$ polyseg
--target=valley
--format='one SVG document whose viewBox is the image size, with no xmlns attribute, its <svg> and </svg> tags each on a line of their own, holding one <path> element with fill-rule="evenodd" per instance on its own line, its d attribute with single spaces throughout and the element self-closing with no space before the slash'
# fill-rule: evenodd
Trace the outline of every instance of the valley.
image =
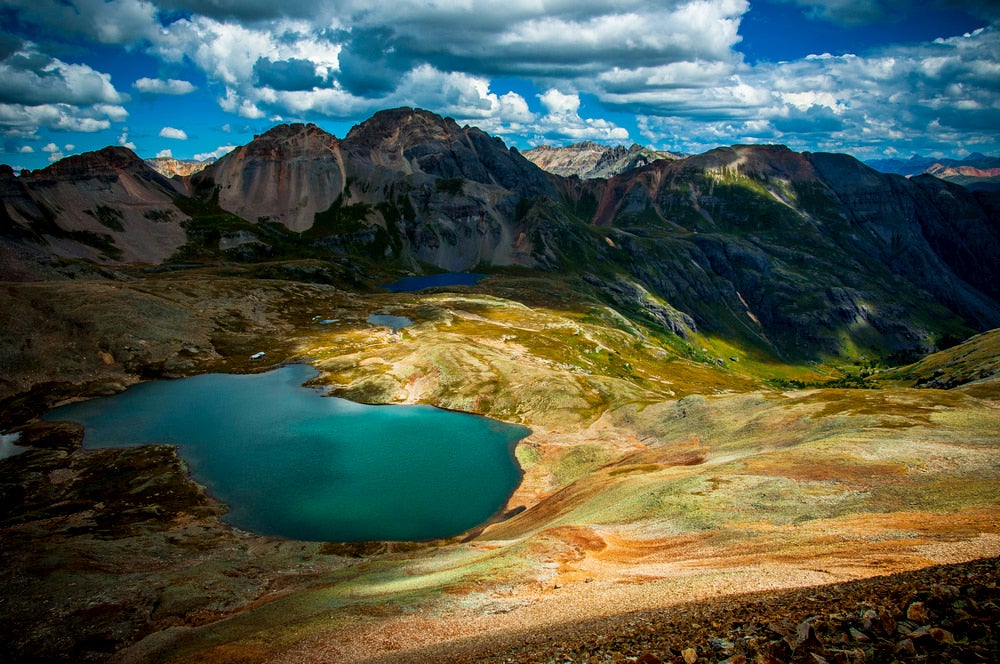
<svg viewBox="0 0 1000 664">
<path fill-rule="evenodd" d="M 71 324 L 89 332 L 63 353 L 39 344 L 8 377 L 18 379 L 21 414 L 37 414 L 59 400 L 115 391 L 143 376 L 255 371 L 290 362 L 309 362 L 332 393 L 369 403 L 429 403 L 527 425 L 533 432 L 515 451 L 525 476 L 497 521 L 463 538 L 419 544 L 336 545 L 275 540 L 233 530 L 219 521 L 224 508 L 191 482 L 175 453 L 168 447 L 84 451 L 77 427 L 35 421 L 18 429 L 30 451 L 3 462 L 6 642 L 38 656 L 70 651 L 76 661 L 99 660 L 128 643 L 118 661 L 189 661 L 362 660 L 457 639 L 645 610 L 736 593 L 823 584 L 999 554 L 996 366 L 981 378 L 959 373 L 952 390 L 908 388 L 921 379 L 891 374 L 865 389 L 771 387 L 771 377 L 819 385 L 840 374 L 835 366 L 775 366 L 749 358 L 726 367 L 688 359 L 596 301 L 582 307 L 558 279 L 493 274 L 476 286 L 398 294 L 347 291 L 322 285 L 248 279 L 210 269 L 159 275 L 125 283 L 73 282 L 72 297 L 52 298 L 56 286 L 37 284 L 6 287 L 4 304 L 28 330 Z M 364 322 L 373 310 L 409 316 L 415 323 L 397 333 Z M 953 355 L 997 357 L 995 333 Z M 723 356 L 730 348 L 708 337 L 697 341 Z M 77 381 L 52 390 L 53 377 L 75 375 Z M 944 357 L 936 370 L 938 379 L 956 363 Z M 321 327 L 315 317 L 341 320 Z"/>
<path fill-rule="evenodd" d="M 680 160 L 660 160 L 590 184 L 545 173 L 482 132 L 414 109 L 396 109 L 334 139 L 313 125 L 282 126 L 194 175 L 167 179 L 116 147 L 26 175 L 2 174 L 4 212 L 0 250 L 0 428 L 27 451 L 0 461 L 0 658 L 15 661 L 133 662 L 484 661 L 616 661 L 645 654 L 676 662 L 689 647 L 710 661 L 767 653 L 794 640 L 797 622 L 843 610 L 841 626 L 892 595 L 907 605 L 925 585 L 962 582 L 966 564 L 986 566 L 981 578 L 993 579 L 1000 550 L 1000 313 L 996 199 L 922 176 L 911 180 L 877 173 L 844 155 L 799 155 L 779 146 L 736 146 Z M 135 383 L 211 373 L 260 373 L 292 363 L 310 364 L 328 394 L 367 404 L 422 404 L 482 415 L 531 429 L 513 451 L 524 476 L 505 505 L 487 522 L 454 538 L 420 542 L 303 542 L 255 535 L 224 523 L 225 506 L 194 482 L 174 447 L 84 450 L 80 426 L 39 419 L 56 404 L 119 393 Z M 379 287 L 400 277 L 468 269 L 486 275 L 476 283 L 397 293 Z M 733 607 L 779 615 L 782 601 L 804 612 L 786 631 L 761 632 L 722 648 L 755 619 Z M 913 656 L 959 646 L 918 641 Z M 873 659 L 884 643 L 851 644 Z M 402 316 L 412 323 L 398 329 L 375 323 Z M 904 638 L 886 628 L 887 649 Z"/>
</svg>

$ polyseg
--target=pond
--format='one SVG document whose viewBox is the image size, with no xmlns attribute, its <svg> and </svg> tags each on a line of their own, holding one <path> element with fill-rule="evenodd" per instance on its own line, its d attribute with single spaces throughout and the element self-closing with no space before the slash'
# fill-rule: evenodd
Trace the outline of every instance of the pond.
<svg viewBox="0 0 1000 664">
<path fill-rule="evenodd" d="M 488 275 L 483 274 L 459 272 L 451 272 L 438 274 L 407 277 L 379 286 L 391 292 L 413 292 L 429 288 L 462 285 L 475 285 Z"/>
<path fill-rule="evenodd" d="M 480 525 L 500 510 L 520 480 L 520 470 L 512 454 L 516 443 L 531 432 L 524 427 L 427 406 L 369 406 L 323 395 L 322 391 L 302 385 L 318 373 L 307 365 L 294 365 L 257 375 L 211 374 L 176 380 L 141 383 L 118 395 L 61 406 L 44 415 L 47 421 L 69 420 L 85 425 L 85 448 L 117 448 L 156 443 L 176 444 L 194 479 L 230 508 L 226 521 L 239 528 L 263 534 L 311 541 L 424 540 L 456 535 Z"/>
<path fill-rule="evenodd" d="M 372 325 L 390 327 L 394 332 L 408 326 L 413 325 L 413 321 L 407 317 L 403 316 L 398 316 L 386 314 L 370 314 L 367 319 L 367 322 Z"/>
</svg>

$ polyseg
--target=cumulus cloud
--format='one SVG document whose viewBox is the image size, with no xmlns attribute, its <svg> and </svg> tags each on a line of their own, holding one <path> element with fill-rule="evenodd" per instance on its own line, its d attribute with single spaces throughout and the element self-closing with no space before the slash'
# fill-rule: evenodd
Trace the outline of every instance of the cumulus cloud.
<svg viewBox="0 0 1000 664">
<path fill-rule="evenodd" d="M 178 140 L 187 140 L 188 136 L 184 130 L 168 126 L 162 128 L 159 133 L 160 137 Z"/>
<path fill-rule="evenodd" d="M 18 151 L 19 153 L 28 154 L 34 153 L 35 151 L 33 147 L 28 145 L 27 145 L 20 147 Z"/>
<path fill-rule="evenodd" d="M 128 139 L 128 127 L 122 129 L 122 133 L 118 136 L 118 145 L 125 147 L 133 151 L 137 150 L 136 149 L 136 144 Z"/>
<path fill-rule="evenodd" d="M 1000 33 L 994 25 L 966 35 L 921 44 L 889 48 L 860 55 L 818 55 L 794 62 L 742 66 L 722 85 L 699 89 L 685 88 L 625 92 L 605 97 L 611 102 L 643 108 L 642 131 L 648 140 L 666 145 L 687 134 L 721 144 L 752 140 L 782 142 L 799 149 L 849 150 L 864 155 L 882 154 L 887 146 L 935 146 L 949 154 L 962 144 L 996 143 L 997 137 L 996 115 L 1000 110 Z"/>
<path fill-rule="evenodd" d="M 156 153 L 156 158 L 173 158 L 172 150 L 168 148 L 169 149 L 163 149 Z"/>
<path fill-rule="evenodd" d="M 109 128 L 112 121 L 119 122 L 127 118 L 127 112 L 122 106 L 103 105 L 81 108 L 63 104 L 47 104 L 36 106 L 28 106 L 20 104 L 0 104 L 0 131 L 9 136 L 33 137 L 40 126 L 59 131 L 72 131 L 90 133 L 101 131 Z"/>
<path fill-rule="evenodd" d="M 0 103 L 11 103 L 36 106 L 44 104 L 61 103 L 84 106 L 102 103 L 119 104 L 127 99 L 117 91 L 111 83 L 109 75 L 96 71 L 87 65 L 71 64 L 45 56 L 30 46 L 9 54 L 0 64 L 0 78 L 5 82 L 0 88 Z"/>
<path fill-rule="evenodd" d="M 184 95 L 189 94 L 197 90 L 197 87 L 188 81 L 176 79 L 167 79 L 165 80 L 142 77 L 135 81 L 133 85 L 138 91 L 149 94 Z"/>
<path fill-rule="evenodd" d="M 223 145 L 210 152 L 195 154 L 193 158 L 197 161 L 203 161 L 216 160 L 227 154 L 238 147 L 234 145 Z"/>
<path fill-rule="evenodd" d="M 889 143 L 925 139 L 947 151 L 997 143 L 1000 100 L 997 0 L 987 0 L 971 9 L 991 18 L 989 26 L 970 35 L 846 55 L 819 55 L 793 62 L 748 64 L 736 49 L 742 20 L 751 7 L 747 0 L 550 0 L 466 0 L 448 3 L 419 0 L 84 0 L 7 0 L 4 7 L 43 44 L 75 35 L 137 51 L 160 60 L 166 71 L 200 70 L 223 111 L 252 120 L 283 117 L 360 120 L 379 108 L 406 105 L 428 108 L 501 135 L 552 141 L 587 139 L 620 142 L 633 139 L 612 113 L 639 114 L 640 135 L 664 148 L 687 151 L 732 142 L 784 142 L 796 148 L 885 151 Z M 116 90 L 107 74 L 48 56 L 19 39 L 0 39 L 0 129 L 9 137 L 26 138 L 40 127 L 96 131 L 125 120 L 127 97 Z M 782 0 L 803 8 L 810 17 L 844 26 L 871 25 L 920 8 L 914 0 Z M 142 77 L 131 85 L 143 94 L 190 94 L 196 87 L 187 80 Z M 938 8 L 952 6 L 957 0 L 928 0 Z M 523 88 L 505 83 L 513 77 L 530 83 Z"/>
<path fill-rule="evenodd" d="M 444 96 L 427 84 L 424 97 L 414 97 L 415 87 L 431 72 L 454 94 L 458 91 L 457 79 L 487 81 L 498 76 L 526 76 L 550 88 L 555 79 L 575 81 L 569 86 L 586 90 L 588 81 L 617 67 L 621 71 L 672 63 L 731 62 L 740 19 L 748 7 L 746 0 L 671 0 L 654 4 L 639 0 L 622 0 L 613 6 L 593 0 L 539 4 L 520 0 L 503 3 L 481 0 L 430 6 L 419 0 L 354 0 L 281 3 L 280 7 L 265 3 L 203 2 L 188 1 L 169 3 L 196 13 L 166 24 L 152 43 L 151 52 L 170 62 L 192 61 L 226 90 L 219 103 L 226 110 L 252 119 L 307 108 L 336 117 L 374 111 L 388 100 L 411 99 L 414 104 L 448 112 L 432 103 Z M 505 109 L 499 103 L 479 100 L 480 108 Z"/>
<path fill-rule="evenodd" d="M 128 97 L 118 92 L 112 84 L 110 76 L 83 64 L 71 64 L 39 52 L 33 44 L 25 42 L 0 61 L 0 79 L 5 82 L 0 88 L 0 131 L 9 136 L 33 136 L 40 127 L 64 131 L 96 132 L 108 128 L 113 121 L 121 121 L 128 115 L 122 104 L 128 101 Z"/>
</svg>

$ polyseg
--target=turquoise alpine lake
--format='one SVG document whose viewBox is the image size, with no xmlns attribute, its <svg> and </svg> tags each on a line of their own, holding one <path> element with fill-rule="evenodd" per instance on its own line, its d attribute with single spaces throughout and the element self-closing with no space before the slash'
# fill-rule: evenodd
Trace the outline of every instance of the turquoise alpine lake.
<svg viewBox="0 0 1000 664">
<path fill-rule="evenodd" d="M 194 479 L 230 508 L 225 520 L 234 526 L 262 534 L 310 541 L 423 540 L 454 536 L 480 525 L 500 510 L 520 481 L 521 472 L 512 452 L 517 442 L 531 432 L 526 427 L 427 406 L 370 406 L 324 395 L 321 390 L 302 385 L 318 373 L 308 365 L 291 365 L 267 373 L 250 375 L 210 374 L 175 380 L 142 383 L 114 396 L 70 404 L 53 409 L 43 418 L 52 421 L 74 421 L 84 425 L 84 448 L 117 448 L 159 443 L 176 444 Z"/>
</svg>

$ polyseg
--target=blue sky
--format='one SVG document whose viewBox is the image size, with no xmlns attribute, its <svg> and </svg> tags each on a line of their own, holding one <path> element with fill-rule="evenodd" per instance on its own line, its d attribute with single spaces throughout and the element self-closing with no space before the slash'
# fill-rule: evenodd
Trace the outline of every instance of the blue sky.
<svg viewBox="0 0 1000 664">
<path fill-rule="evenodd" d="M 591 140 L 692 153 L 734 143 L 783 143 L 796 150 L 847 152 L 864 159 L 924 155 L 958 157 L 974 152 L 1000 155 L 1000 1 L 867 0 L 375 0 L 39 0 L 0 0 L 0 163 L 37 170 L 62 156 L 117 144 L 128 146 L 144 157 L 211 158 L 281 122 L 309 121 L 340 137 L 381 107 L 419 106 L 479 127 L 520 148 Z"/>
</svg>

